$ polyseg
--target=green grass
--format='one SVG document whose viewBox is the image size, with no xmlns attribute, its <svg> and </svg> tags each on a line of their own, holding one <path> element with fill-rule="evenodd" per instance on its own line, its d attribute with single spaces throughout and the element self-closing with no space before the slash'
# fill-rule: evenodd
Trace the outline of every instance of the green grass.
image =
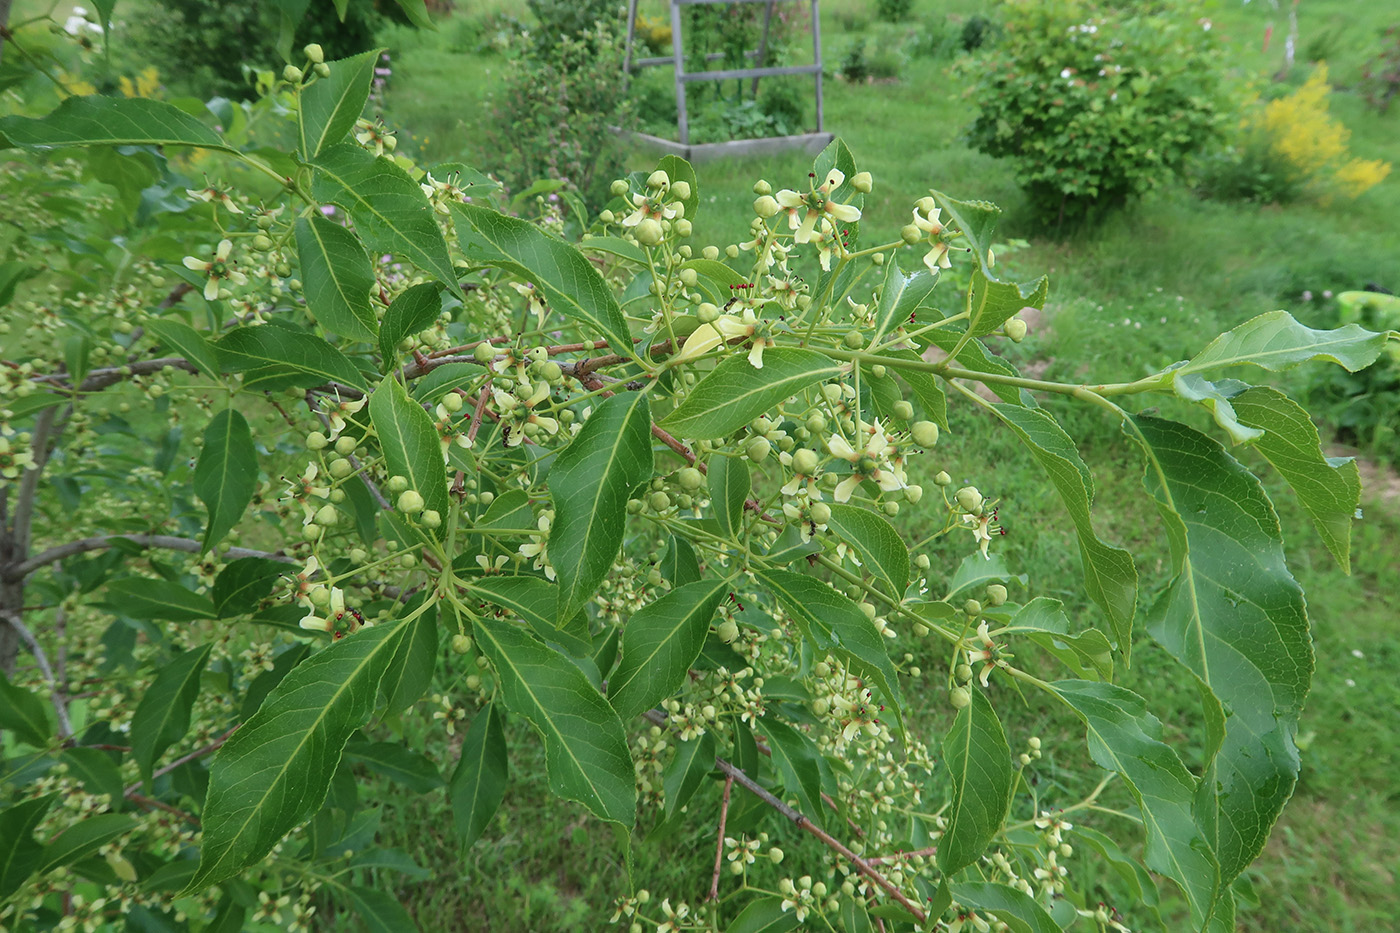
<svg viewBox="0 0 1400 933">
<path fill-rule="evenodd" d="M 1352 204 L 1269 206 L 1206 203 L 1181 185 L 1164 188 L 1092 229 L 1061 240 L 1030 224 L 1008 166 L 968 149 L 960 137 L 973 112 L 963 92 L 968 80 L 943 60 L 912 59 L 895 83 L 855 86 L 827 80 L 826 121 L 877 179 L 863 225 L 869 243 L 888 238 L 907 220 L 911 202 L 931 188 L 994 201 L 1006 208 L 1003 235 L 1032 243 L 1004 263 L 1026 278 L 1047 271 L 1053 280 L 1045 327 L 1008 355 L 1064 380 L 1132 378 L 1189 355 L 1212 335 L 1263 311 L 1283 306 L 1311 324 L 1326 320 L 1319 295 L 1376 282 L 1398 288 L 1400 180 L 1393 178 Z M 1400 587 L 1400 514 L 1366 494 L 1366 518 L 1355 526 L 1352 577 L 1344 576 L 1316 538 L 1296 501 L 1275 477 L 1268 477 L 1295 571 L 1308 593 L 1318 660 L 1314 686 L 1300 730 L 1305 748 L 1301 781 L 1262 858 L 1248 873 L 1260 903 L 1241 908 L 1241 929 L 1252 931 L 1364 931 L 1388 928 L 1399 913 L 1400 687 L 1394 675 L 1400 652 L 1394 625 L 1394 595 Z M 401 891 L 426 929 L 571 929 L 598 924 L 598 911 L 625 887 L 618 852 L 602 826 L 549 798 L 537 744 L 523 730 L 512 735 L 514 787 L 488 838 L 466 854 L 458 852 L 442 804 L 425 798 L 395 810 L 385 834 L 439 874 Z M 1027 575 L 1029 593 L 1059 597 L 1082 622 L 1094 618 L 1079 586 L 1077 549 L 1052 487 L 1013 438 L 983 431 L 982 415 L 961 405 L 935 458 L 939 467 L 1002 498 L 1008 536 L 997 543 L 1013 567 Z M 430 161 L 460 158 L 490 171 L 494 155 L 482 146 L 489 88 L 510 62 L 478 49 L 479 39 L 461 14 L 435 34 L 395 32 L 395 83 L 385 106 Z M 1141 467 L 1125 439 L 1099 414 L 1051 402 L 1098 478 L 1098 515 L 1104 534 L 1139 553 L 1165 553 L 1166 541 L 1141 496 Z M 801 184 L 811 160 L 795 155 L 700 165 L 702 208 L 695 221 L 697 243 L 732 243 L 747 228 L 752 181 L 761 175 L 777 186 Z M 1300 8 L 1300 62 L 1309 49 L 1326 51 L 1335 83 L 1351 84 L 1388 15 L 1379 4 L 1320 0 Z M 639 848 L 634 882 L 669 895 L 697 899 L 707 881 L 714 838 L 702 818 L 674 838 Z M 1200 732 L 1193 689 L 1143 634 L 1122 684 L 1153 696 L 1169 736 L 1188 750 Z M 1284 24 L 1264 4 L 1207 6 L 1240 74 L 1262 79 L 1279 68 Z M 1036 705 L 1016 707 L 1007 695 L 998 699 L 1012 735 L 1044 735 L 1048 752 L 1042 771 L 1070 794 L 1086 790 L 1080 729 L 1056 712 Z M 892 44 L 945 11 L 921 2 L 911 23 L 874 23 L 865 2 L 828 0 L 822 26 L 829 70 L 857 35 Z M 1355 155 L 1400 161 L 1400 107 L 1381 118 L 1343 89 L 1332 107 L 1351 129 Z M 921 728 L 946 728 L 947 713 L 933 684 L 912 702 Z M 1111 898 L 1119 888 L 1076 856 L 1074 881 Z M 1145 600 L 1166 575 L 1160 560 L 1142 565 Z M 1184 910 L 1164 885 L 1166 928 L 1179 929 Z M 961 550 L 934 552 L 935 566 L 954 567 Z M 639 151 L 628 158 L 631 168 L 649 168 L 655 157 Z M 1264 28 L 1273 18 L 1276 33 L 1268 54 L 1261 50 Z M 947 9 L 956 19 L 981 8 L 958 2 Z M 1130 828 L 1094 821 L 1100 828 L 1130 838 Z M 919 516 L 905 512 L 905 528 L 917 529 Z M 444 743 L 425 723 L 425 743 Z"/>
</svg>

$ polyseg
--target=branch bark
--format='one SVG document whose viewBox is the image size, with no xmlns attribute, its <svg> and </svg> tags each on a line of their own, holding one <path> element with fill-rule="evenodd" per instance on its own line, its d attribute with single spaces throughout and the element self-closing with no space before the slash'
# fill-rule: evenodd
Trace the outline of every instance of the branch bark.
<svg viewBox="0 0 1400 933">
<path fill-rule="evenodd" d="M 160 548 L 198 554 L 202 545 L 198 540 L 166 535 L 127 535 L 113 534 L 86 538 L 53 547 L 29 559 L 0 568 L 0 579 L 11 581 L 21 580 L 42 567 L 74 555 L 110 547 L 119 541 L 125 541 L 149 548 Z M 223 550 L 221 557 L 229 560 L 251 557 L 263 558 L 288 563 L 296 563 L 295 559 L 280 552 L 268 552 L 238 547 L 230 547 Z"/>
<path fill-rule="evenodd" d="M 60 738 L 66 742 L 74 734 L 67 708 L 67 698 L 64 691 L 65 685 L 58 681 L 43 649 L 33 634 L 23 623 L 18 613 L 5 610 L 4 615 L 7 623 L 27 646 L 33 655 L 37 665 L 50 686 L 51 701 L 57 715 Z"/>
</svg>

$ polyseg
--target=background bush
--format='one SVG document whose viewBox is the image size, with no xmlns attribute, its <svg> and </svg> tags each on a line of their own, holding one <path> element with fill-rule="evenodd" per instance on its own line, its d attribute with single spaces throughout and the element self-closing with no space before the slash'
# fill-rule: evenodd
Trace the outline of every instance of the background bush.
<svg viewBox="0 0 1400 933">
<path fill-rule="evenodd" d="M 1180 170 L 1188 158 L 1216 137 L 1221 118 L 1221 67 L 1207 21 L 1197 22 L 1186 6 L 1169 1 L 1142 13 L 1076 0 L 1009 0 L 1004 39 L 993 53 L 979 58 L 969 69 L 978 76 L 973 93 L 979 113 L 969 133 L 973 146 L 992 156 L 1009 158 L 1040 223 L 1074 223 L 1095 212 L 1116 207 Z"/>
</svg>

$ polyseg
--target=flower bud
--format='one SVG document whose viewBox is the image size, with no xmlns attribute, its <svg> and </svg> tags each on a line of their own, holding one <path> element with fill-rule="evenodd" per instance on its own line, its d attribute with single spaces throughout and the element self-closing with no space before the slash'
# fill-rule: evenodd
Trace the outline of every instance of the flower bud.
<svg viewBox="0 0 1400 933">
<path fill-rule="evenodd" d="M 817 502 L 812 505 L 809 513 L 812 520 L 819 525 L 826 524 L 830 519 L 832 514 L 830 506 L 822 502 Z"/>
<path fill-rule="evenodd" d="M 809 476 L 815 473 L 819 462 L 818 454 L 810 449 L 802 448 L 794 453 L 791 461 L 793 469 L 796 473 Z"/>
<path fill-rule="evenodd" d="M 315 43 L 312 43 L 305 46 L 303 51 L 307 59 L 314 63 L 321 63 L 325 61 L 324 52 L 321 46 Z"/>
<path fill-rule="evenodd" d="M 753 209 L 758 216 L 764 218 L 770 218 L 777 214 L 780 209 L 778 202 L 771 195 L 762 195 L 753 202 Z"/>
<path fill-rule="evenodd" d="M 605 223 L 611 224 L 615 222 L 616 218 L 615 214 L 610 210 L 605 209 L 599 214 L 599 219 Z"/>
<path fill-rule="evenodd" d="M 397 508 L 401 511 L 407 514 L 416 514 L 424 509 L 425 502 L 422 496 L 415 490 L 409 489 L 401 493 L 397 500 Z"/>
<path fill-rule="evenodd" d="M 782 849 L 777 847 L 772 847 L 768 853 L 769 857 L 773 864 L 779 864 L 783 861 L 784 853 Z"/>
<path fill-rule="evenodd" d="M 865 340 L 864 336 L 860 331 L 852 329 L 846 332 L 843 338 L 844 344 L 849 348 L 854 350 L 859 349 L 864 346 Z"/>
<path fill-rule="evenodd" d="M 956 709 L 962 709 L 968 706 L 971 702 L 971 694 L 968 688 L 960 686 L 951 689 L 949 693 L 950 704 Z"/>
<path fill-rule="evenodd" d="M 334 460 L 329 464 L 328 471 L 333 478 L 338 479 L 343 479 L 351 475 L 354 471 L 354 466 L 349 460 L 343 458 Z"/>
<path fill-rule="evenodd" d="M 738 638 L 739 632 L 737 624 L 731 619 L 727 619 L 717 627 L 716 633 L 721 640 L 727 643 L 731 643 Z"/>
<path fill-rule="evenodd" d="M 265 252 L 271 249 L 273 245 L 273 241 L 267 235 L 259 234 L 252 239 L 252 245 L 254 249 L 261 252 Z"/>
<path fill-rule="evenodd" d="M 754 184 L 752 189 L 754 194 L 759 195 L 770 195 L 773 190 L 770 183 L 761 179 Z"/>
<path fill-rule="evenodd" d="M 905 499 L 911 504 L 917 504 L 921 499 L 924 491 L 921 485 L 915 484 L 910 484 L 905 487 L 904 491 Z"/>
<path fill-rule="evenodd" d="M 994 607 L 1003 605 L 1007 601 L 1008 595 L 1007 589 L 1004 585 L 997 583 L 987 586 L 987 593 L 989 601 Z"/>
<path fill-rule="evenodd" d="M 901 227 L 901 237 L 906 244 L 911 245 L 918 244 L 923 238 L 923 233 L 918 226 L 911 224 Z"/>
<path fill-rule="evenodd" d="M 670 180 L 668 174 L 664 171 L 659 169 L 650 174 L 647 180 L 648 187 L 655 188 L 663 188 L 670 184 Z"/>
<path fill-rule="evenodd" d="M 496 352 L 493 346 L 487 342 L 481 342 L 473 349 L 473 358 L 478 362 L 484 364 L 488 364 L 496 357 Z"/>
<path fill-rule="evenodd" d="M 928 421 L 919 421 L 911 425 L 911 433 L 916 443 L 922 447 L 934 447 L 939 439 L 939 429 L 936 423 Z"/>
<path fill-rule="evenodd" d="M 884 252 L 876 252 L 870 256 L 871 263 L 877 266 L 882 266 L 885 260 Z"/>
<path fill-rule="evenodd" d="M 891 517 L 895 516 L 899 513 L 900 507 L 899 502 L 891 500 L 883 502 L 881 507 L 885 514 Z"/>
<path fill-rule="evenodd" d="M 659 512 L 668 508 L 671 504 L 671 500 L 668 494 L 662 491 L 651 493 L 648 502 L 652 509 Z"/>
<path fill-rule="evenodd" d="M 945 471 L 940 471 L 934 478 L 935 483 L 941 487 L 945 487 L 951 484 L 951 476 Z"/>
<path fill-rule="evenodd" d="M 1042 742 L 1040 738 L 1032 735 L 1027 741 L 1028 747 L 1039 752 L 1042 746 Z"/>
<path fill-rule="evenodd" d="M 313 65 L 313 70 L 316 75 L 322 78 L 329 78 L 331 71 L 329 65 L 322 63 L 317 63 Z"/>
<path fill-rule="evenodd" d="M 764 437 L 755 437 L 750 440 L 747 445 L 745 451 L 751 461 L 758 463 L 762 463 L 768 456 L 771 451 L 771 443 Z"/>
<path fill-rule="evenodd" d="M 681 270 L 679 274 L 680 281 L 687 286 L 695 286 L 698 281 L 698 274 L 695 269 L 689 268 Z"/>
<path fill-rule="evenodd" d="M 290 83 L 300 83 L 304 76 L 301 69 L 289 64 L 284 68 L 283 75 L 284 80 Z"/>
<path fill-rule="evenodd" d="M 696 467 L 687 467 L 680 470 L 677 475 L 677 480 L 682 488 L 692 492 L 700 488 L 704 480 L 703 474 Z"/>
<path fill-rule="evenodd" d="M 323 506 L 315 512 L 313 520 L 319 525 L 326 526 L 333 526 L 338 522 L 339 515 L 336 509 L 331 505 Z"/>
<path fill-rule="evenodd" d="M 674 223 L 674 229 L 677 235 L 682 238 L 687 238 L 691 236 L 693 232 L 693 226 L 690 220 L 680 219 Z"/>
<path fill-rule="evenodd" d="M 307 448 L 311 450 L 322 450 L 328 446 L 329 440 L 323 432 L 315 431 L 307 435 L 306 442 Z"/>
<path fill-rule="evenodd" d="M 912 405 L 906 401 L 902 400 L 895 403 L 892 409 L 894 416 L 898 419 L 906 421 L 913 417 L 914 411 Z"/>
<path fill-rule="evenodd" d="M 1016 343 L 1020 343 L 1025 337 L 1028 331 L 1028 327 L 1025 321 L 1018 318 L 1012 318 L 1005 322 L 1004 326 L 1004 330 L 1009 339 Z"/>
<path fill-rule="evenodd" d="M 674 197 L 683 201 L 689 199 L 692 193 L 691 187 L 689 183 L 683 180 L 677 180 L 671 187 L 670 192 Z"/>
<path fill-rule="evenodd" d="M 472 642 L 471 638 L 464 634 L 460 633 L 453 636 L 451 643 L 451 647 L 453 652 L 459 655 L 465 655 L 472 649 Z"/>
<path fill-rule="evenodd" d="M 930 568 L 931 564 L 930 558 L 925 554 L 919 554 L 914 559 L 914 563 L 917 568 L 922 570 L 926 570 Z"/>
<path fill-rule="evenodd" d="M 425 527 L 432 529 L 439 527 L 441 524 L 441 514 L 436 510 L 427 510 L 422 513 L 420 520 Z"/>
<path fill-rule="evenodd" d="M 973 671 L 970 665 L 966 663 L 960 663 L 955 668 L 954 675 L 956 680 L 960 683 L 965 683 L 971 680 L 973 675 Z"/>
<path fill-rule="evenodd" d="M 740 253 L 738 246 L 730 243 L 725 249 L 725 254 L 728 258 L 735 259 L 739 257 Z"/>
<path fill-rule="evenodd" d="M 659 222 L 652 218 L 644 218 L 636 227 L 634 231 L 635 238 L 644 246 L 654 247 L 660 244 L 664 236 L 664 232 Z"/>
<path fill-rule="evenodd" d="M 404 477 L 400 475 L 394 475 L 389 478 L 386 483 L 386 489 L 392 493 L 398 493 L 402 492 L 408 488 L 408 480 Z"/>
<path fill-rule="evenodd" d="M 975 617 L 981 614 L 983 608 L 979 600 L 970 598 L 965 601 L 963 608 L 967 615 Z"/>
<path fill-rule="evenodd" d="M 868 193 L 872 191 L 873 185 L 873 178 L 870 172 L 866 171 L 862 171 L 857 173 L 852 177 L 851 182 L 852 186 L 858 191 L 864 193 Z"/>
<path fill-rule="evenodd" d="M 955 494 L 955 502 L 967 512 L 973 512 L 980 508 L 984 500 L 982 495 L 974 486 L 967 486 L 959 489 Z"/>
<path fill-rule="evenodd" d="M 624 197 L 629 193 L 630 187 L 627 181 L 623 179 L 616 179 L 611 183 L 610 192 L 613 196 L 620 197 Z"/>
</svg>

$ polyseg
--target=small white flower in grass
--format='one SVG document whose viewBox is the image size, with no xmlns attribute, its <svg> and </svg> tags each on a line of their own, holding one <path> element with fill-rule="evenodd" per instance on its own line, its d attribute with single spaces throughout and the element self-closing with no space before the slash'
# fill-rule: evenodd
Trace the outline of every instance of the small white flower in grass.
<svg viewBox="0 0 1400 933">
<path fill-rule="evenodd" d="M 183 261 L 184 266 L 193 271 L 206 273 L 209 277 L 203 290 L 204 298 L 211 301 L 218 297 L 221 282 L 227 281 L 239 285 L 247 284 L 247 276 L 235 269 L 229 259 L 233 245 L 230 239 L 225 238 L 220 241 L 215 249 L 213 261 L 203 260 L 193 256 L 186 256 Z"/>
</svg>

